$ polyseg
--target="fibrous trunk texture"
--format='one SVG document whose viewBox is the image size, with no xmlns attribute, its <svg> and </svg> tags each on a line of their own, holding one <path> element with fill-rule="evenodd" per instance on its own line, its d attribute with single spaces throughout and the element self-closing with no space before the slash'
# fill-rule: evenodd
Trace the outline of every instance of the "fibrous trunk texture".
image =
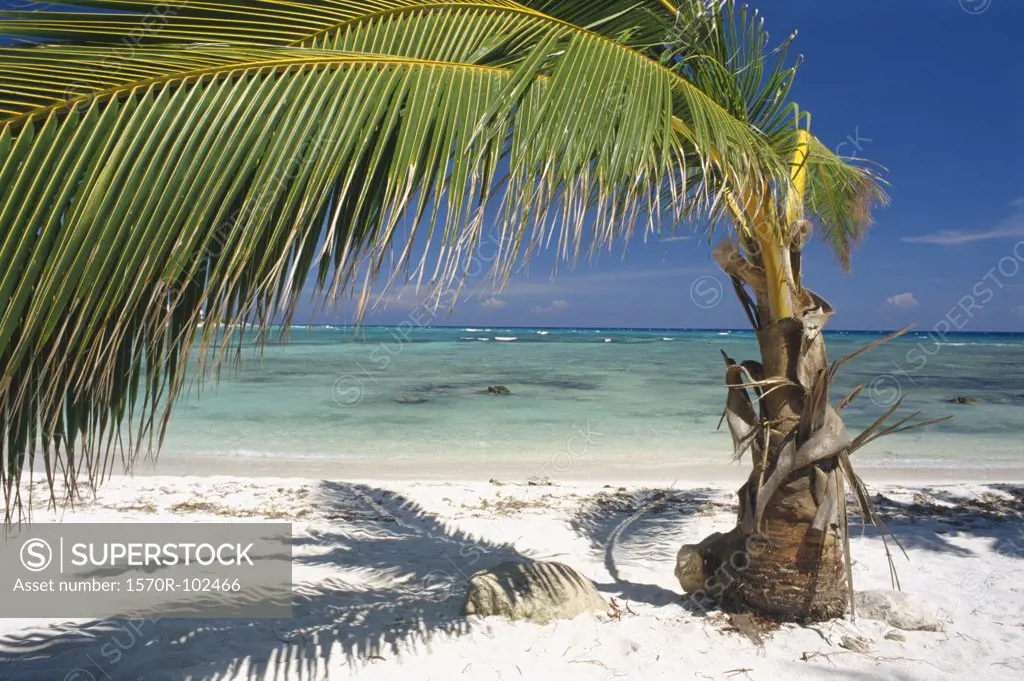
<svg viewBox="0 0 1024 681">
<path fill-rule="evenodd" d="M 845 559 L 845 498 L 842 465 L 851 443 L 839 413 L 828 404 L 830 374 L 820 327 L 832 310 L 815 296 L 815 314 L 779 320 L 758 331 L 762 361 L 738 364 L 726 355 L 726 382 L 729 392 L 725 414 L 738 458 L 749 450 L 753 464 L 750 477 L 740 489 L 737 526 L 728 534 L 711 536 L 695 549 L 691 560 L 699 561 L 704 583 L 694 597 L 752 611 L 768 618 L 799 621 L 820 620 L 842 615 L 847 609 L 849 589 Z"/>
</svg>

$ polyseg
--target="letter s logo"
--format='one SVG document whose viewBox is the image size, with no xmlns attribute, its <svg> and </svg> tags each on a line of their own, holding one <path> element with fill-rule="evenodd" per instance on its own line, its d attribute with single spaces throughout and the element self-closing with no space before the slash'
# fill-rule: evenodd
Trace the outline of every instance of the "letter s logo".
<svg viewBox="0 0 1024 681">
<path fill-rule="evenodd" d="M 23 565 L 26 569 L 32 572 L 39 572 L 46 569 L 52 561 L 52 549 L 44 539 L 34 538 L 25 542 L 22 547 L 20 553 L 20 558 Z"/>
</svg>

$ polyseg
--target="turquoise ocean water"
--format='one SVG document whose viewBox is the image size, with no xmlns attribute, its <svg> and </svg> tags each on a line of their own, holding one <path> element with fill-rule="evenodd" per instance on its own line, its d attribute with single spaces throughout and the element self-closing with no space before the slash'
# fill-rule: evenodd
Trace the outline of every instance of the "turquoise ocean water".
<svg viewBox="0 0 1024 681">
<path fill-rule="evenodd" d="M 169 428 L 162 456 L 267 457 L 343 460 L 361 459 L 454 460 L 475 466 L 498 461 L 543 460 L 561 452 L 582 453 L 593 459 L 653 465 L 713 464 L 728 461 L 731 447 L 727 431 L 717 429 L 724 402 L 722 349 L 738 360 L 758 357 L 751 332 L 605 329 L 440 327 L 405 330 L 392 327 L 347 328 L 326 326 L 293 328 L 287 343 L 271 343 L 260 360 L 249 354 L 239 373 L 226 370 L 215 388 L 193 389 L 179 403 Z M 867 387 L 844 413 L 854 433 L 871 423 L 902 394 L 905 414 L 918 409 L 927 417 L 954 416 L 952 421 L 921 431 L 887 437 L 856 454 L 862 466 L 979 468 L 1024 465 L 1024 334 L 961 334 L 939 339 L 920 332 L 895 340 L 848 364 L 838 378 L 833 403 L 859 383 Z M 830 359 L 837 359 L 884 335 L 876 332 L 835 332 L 827 334 Z M 487 385 L 507 385 L 511 396 L 487 395 Z M 955 395 L 978 399 L 976 404 L 950 404 Z"/>
</svg>

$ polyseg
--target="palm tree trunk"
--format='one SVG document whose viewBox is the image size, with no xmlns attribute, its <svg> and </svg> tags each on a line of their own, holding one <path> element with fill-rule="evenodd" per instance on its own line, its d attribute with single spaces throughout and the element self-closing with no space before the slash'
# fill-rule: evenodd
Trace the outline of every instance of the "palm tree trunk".
<svg viewBox="0 0 1024 681">
<path fill-rule="evenodd" d="M 737 365 L 727 358 L 727 385 L 758 382 L 759 416 L 754 417 L 754 406 L 745 388 L 731 387 L 727 414 L 737 452 L 742 454 L 748 441 L 753 461 L 751 476 L 739 491 L 740 504 L 736 527 L 728 534 L 709 537 L 691 553 L 701 583 L 697 589 L 692 581 L 688 590 L 699 601 L 714 600 L 726 606 L 750 610 L 768 619 L 814 621 L 840 616 L 846 611 L 849 593 L 844 558 L 845 498 L 839 452 L 825 456 L 848 441 L 838 413 L 827 404 L 828 365 L 821 333 L 793 317 L 778 321 L 758 332 L 762 361 Z M 817 459 L 808 465 L 799 465 L 808 458 Z"/>
<path fill-rule="evenodd" d="M 819 531 L 812 526 L 819 507 L 813 495 L 809 478 L 805 476 L 781 487 L 769 504 L 762 521 L 762 534 L 767 539 L 750 552 L 749 563 L 736 582 L 734 602 L 763 616 L 780 620 L 817 621 L 843 616 L 847 608 L 848 595 L 843 558 L 842 544 L 836 532 L 830 529 Z"/>
<path fill-rule="evenodd" d="M 731 279 L 758 337 L 761 361 L 738 364 L 726 356 L 727 418 L 737 459 L 750 450 L 753 464 L 750 477 L 741 489 L 737 526 L 727 535 L 713 535 L 679 557 L 691 565 L 676 568 L 686 591 L 774 619 L 793 620 L 821 620 L 844 614 L 849 598 L 845 505 L 842 464 L 851 444 L 838 411 L 829 405 L 830 370 L 821 329 L 832 313 L 830 304 L 802 287 L 799 277 L 807 135 L 801 130 L 793 167 L 793 184 L 786 206 L 782 236 L 773 226 L 779 218 L 766 186 L 749 177 L 742 197 L 730 197 L 730 205 L 742 239 L 742 245 L 725 242 L 715 252 L 716 259 Z"/>
</svg>

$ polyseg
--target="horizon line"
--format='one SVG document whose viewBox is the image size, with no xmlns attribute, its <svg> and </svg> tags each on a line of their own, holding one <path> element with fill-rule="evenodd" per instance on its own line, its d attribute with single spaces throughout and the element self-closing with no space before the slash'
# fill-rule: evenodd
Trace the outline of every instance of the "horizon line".
<svg viewBox="0 0 1024 681">
<path fill-rule="evenodd" d="M 532 325 L 492 324 L 468 324 L 451 325 L 431 324 L 412 327 L 418 330 L 441 329 L 460 329 L 464 330 L 469 328 L 492 329 L 584 330 L 607 331 L 661 331 L 684 332 L 737 332 L 755 334 L 755 330 L 748 328 L 722 327 L 655 327 L 585 326 L 552 326 Z M 314 328 L 321 327 L 344 328 L 398 328 L 402 322 L 387 324 L 372 324 L 332 323 L 323 323 L 301 324 L 291 323 L 288 328 Z M 944 336 L 959 335 L 985 335 L 989 334 L 1024 335 L 1024 330 L 1016 331 L 981 330 L 945 332 Z M 893 333 L 899 329 L 864 329 L 841 328 L 837 329 L 824 329 L 823 333 L 860 333 L 883 334 Z M 904 335 L 934 334 L 933 330 L 924 329 L 920 331 L 910 330 Z M 271 328 L 283 328 L 282 324 L 272 324 Z"/>
</svg>

